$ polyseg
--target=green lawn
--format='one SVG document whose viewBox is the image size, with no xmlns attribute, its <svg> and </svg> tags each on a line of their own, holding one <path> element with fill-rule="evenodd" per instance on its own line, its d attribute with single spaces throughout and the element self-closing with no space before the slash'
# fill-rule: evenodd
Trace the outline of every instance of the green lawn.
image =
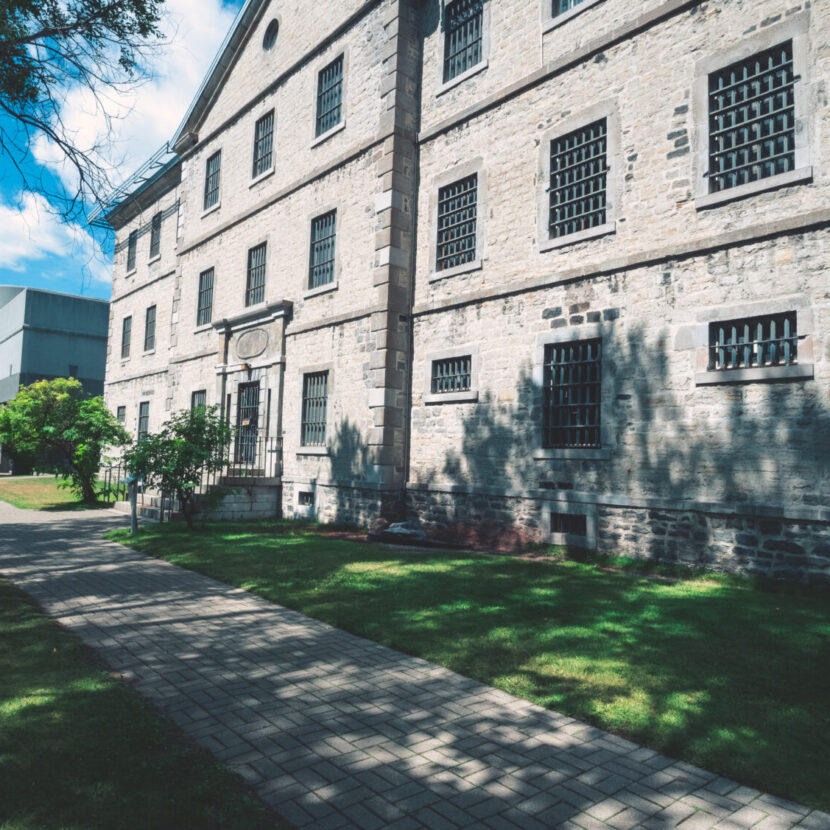
<svg viewBox="0 0 830 830">
<path fill-rule="evenodd" d="M 5 830 L 60 830 L 175 828 L 274 828 L 274 819 L 248 794 L 240 780 L 221 767 L 208 752 L 189 745 L 177 730 L 153 712 L 140 698 L 97 666 L 75 638 L 41 615 L 21 591 L 0 579 L 0 829 Z"/>
<path fill-rule="evenodd" d="M 42 510 L 78 510 L 106 506 L 102 504 L 84 505 L 70 489 L 59 486 L 60 480 L 53 476 L 37 476 L 0 477 L 0 499 L 20 508 Z"/>
<path fill-rule="evenodd" d="M 190 534 L 180 525 L 151 526 L 134 539 L 119 530 L 112 536 L 146 552 L 241 587 L 339 627 L 437 663 L 543 705 L 585 720 L 740 781 L 825 810 L 830 809 L 830 778 L 827 774 L 827 748 L 830 744 L 830 595 L 791 588 L 764 588 L 736 578 L 698 577 L 672 583 L 575 562 L 533 561 L 484 554 L 403 551 L 327 537 L 286 524 L 216 523 Z"/>
</svg>

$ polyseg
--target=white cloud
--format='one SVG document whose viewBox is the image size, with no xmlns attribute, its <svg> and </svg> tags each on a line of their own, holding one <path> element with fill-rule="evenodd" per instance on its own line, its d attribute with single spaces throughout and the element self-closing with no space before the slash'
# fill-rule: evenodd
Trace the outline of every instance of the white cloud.
<svg viewBox="0 0 830 830">
<path fill-rule="evenodd" d="M 49 206 L 45 198 L 38 194 L 24 193 L 10 203 L 0 202 L 0 267 L 15 271 L 25 271 L 34 263 L 52 256 L 60 257 L 73 262 L 82 270 L 86 270 L 94 281 L 108 284 L 111 279 L 111 264 L 101 252 L 97 244 L 86 228 L 79 225 L 62 221 Z"/>
<path fill-rule="evenodd" d="M 222 0 L 167 0 L 162 27 L 167 44 L 158 48 L 151 61 L 153 78 L 121 95 L 106 92 L 105 107 L 114 118 L 111 134 L 107 135 L 107 122 L 95 98 L 88 90 L 75 88 L 69 91 L 62 108 L 63 119 L 77 146 L 87 150 L 105 143 L 99 158 L 102 163 L 112 169 L 114 181 L 123 180 L 171 137 L 184 115 L 235 16 L 236 8 L 224 5 Z M 33 153 L 38 162 L 58 172 L 70 188 L 74 182 L 74 171 L 64 165 L 61 154 L 44 138 L 36 143 Z"/>
</svg>

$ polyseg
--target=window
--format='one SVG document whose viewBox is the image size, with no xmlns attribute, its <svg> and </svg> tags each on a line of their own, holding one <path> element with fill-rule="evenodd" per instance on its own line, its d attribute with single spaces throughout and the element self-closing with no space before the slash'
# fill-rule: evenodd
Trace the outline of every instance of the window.
<svg viewBox="0 0 830 830">
<path fill-rule="evenodd" d="M 219 203 L 221 160 L 221 151 L 217 151 L 207 159 L 205 170 L 204 210 L 207 210 Z"/>
<path fill-rule="evenodd" d="M 473 174 L 439 189 L 438 200 L 436 270 L 442 271 L 476 260 L 476 230 L 477 218 L 478 174 Z"/>
<path fill-rule="evenodd" d="M 298 505 L 302 507 L 314 507 L 314 493 L 309 491 L 298 491 Z"/>
<path fill-rule="evenodd" d="M 279 29 L 279 23 L 277 19 L 272 19 L 269 23 L 264 34 L 262 47 L 264 51 L 270 51 L 275 45 L 277 40 Z"/>
<path fill-rule="evenodd" d="M 543 447 L 547 449 L 570 448 L 601 448 L 600 414 L 601 392 L 601 338 L 587 340 L 546 344 L 544 352 L 543 377 Z"/>
<path fill-rule="evenodd" d="M 323 371 L 303 375 L 303 389 L 301 435 L 301 446 L 326 446 L 326 423 L 328 371 Z"/>
<path fill-rule="evenodd" d="M 119 423 L 123 425 L 126 421 L 126 406 L 117 406 L 117 414 L 116 416 Z"/>
<path fill-rule="evenodd" d="M 140 402 L 139 407 L 137 438 L 140 441 L 146 438 L 149 433 L 149 402 Z"/>
<path fill-rule="evenodd" d="M 151 219 L 150 245 L 150 258 L 152 259 L 160 254 L 161 229 L 162 225 L 162 213 L 160 211 Z"/>
<path fill-rule="evenodd" d="M 447 6 L 445 12 L 445 35 L 443 79 L 445 83 L 460 75 L 483 60 L 483 32 L 484 28 L 483 11 L 483 0 L 456 0 Z"/>
<path fill-rule="evenodd" d="M 212 319 L 212 307 L 214 275 L 214 269 L 210 268 L 200 274 L 199 279 L 198 299 L 197 308 L 197 326 L 208 325 Z"/>
<path fill-rule="evenodd" d="M 309 288 L 313 289 L 332 283 L 334 279 L 335 245 L 336 237 L 336 210 L 332 210 L 312 220 L 311 231 L 309 278 Z"/>
<path fill-rule="evenodd" d="M 432 362 L 431 384 L 430 389 L 432 394 L 443 394 L 468 391 L 471 389 L 472 368 L 472 355 L 467 355 L 436 360 Z"/>
<path fill-rule="evenodd" d="M 550 532 L 554 534 L 563 534 L 583 536 L 587 536 L 588 516 L 568 513 L 551 512 L 550 517 Z"/>
<path fill-rule="evenodd" d="M 712 323 L 709 326 L 709 371 L 722 371 L 777 366 L 789 366 L 797 363 L 797 316 L 795 311 Z"/>
<path fill-rule="evenodd" d="M 567 13 L 582 3 L 584 0 L 552 0 L 552 16 L 555 17 Z"/>
<path fill-rule="evenodd" d="M 250 306 L 264 301 L 265 291 L 266 263 L 266 256 L 267 246 L 265 242 L 248 251 L 246 296 L 245 305 Z"/>
<path fill-rule="evenodd" d="M 603 118 L 551 141 L 550 148 L 550 180 L 548 230 L 550 239 L 554 239 L 605 225 L 607 220 L 606 210 L 607 172 L 607 119 Z"/>
<path fill-rule="evenodd" d="M 130 232 L 128 239 L 127 264 L 127 271 L 129 272 L 135 270 L 136 266 L 137 244 L 138 233 L 136 229 Z"/>
<path fill-rule="evenodd" d="M 319 73 L 318 80 L 316 128 L 316 136 L 320 136 L 339 124 L 342 119 L 343 55 L 341 55 Z"/>
<path fill-rule="evenodd" d="M 255 178 L 269 171 L 272 167 L 273 132 L 274 126 L 274 111 L 272 110 L 256 122 L 254 144 L 252 177 Z"/>
<path fill-rule="evenodd" d="M 191 400 L 191 410 L 194 410 L 198 408 L 206 408 L 206 390 L 197 390 L 192 393 Z"/>
<path fill-rule="evenodd" d="M 78 378 L 79 367 L 77 365 L 73 365 L 69 364 L 69 378 Z"/>
<path fill-rule="evenodd" d="M 145 327 L 144 352 L 155 349 L 155 338 L 156 316 L 156 306 L 151 306 L 146 309 Z"/>
<path fill-rule="evenodd" d="M 793 41 L 788 41 L 711 74 L 709 78 L 709 192 L 713 193 L 790 171 L 795 168 L 795 116 L 793 54 Z"/>
<path fill-rule="evenodd" d="M 122 324 L 121 359 L 126 359 L 130 357 L 131 330 L 132 324 L 132 316 L 128 316 L 123 319 Z"/>
</svg>

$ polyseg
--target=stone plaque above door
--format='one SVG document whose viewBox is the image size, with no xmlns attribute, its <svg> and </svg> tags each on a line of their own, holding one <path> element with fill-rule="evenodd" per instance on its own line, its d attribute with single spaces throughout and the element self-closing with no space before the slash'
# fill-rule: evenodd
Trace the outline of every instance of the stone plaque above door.
<svg viewBox="0 0 830 830">
<path fill-rule="evenodd" d="M 235 349 L 236 354 L 239 359 L 244 360 L 254 358 L 262 354 L 268 348 L 268 333 L 263 329 L 251 329 L 239 335 L 236 342 Z"/>
</svg>

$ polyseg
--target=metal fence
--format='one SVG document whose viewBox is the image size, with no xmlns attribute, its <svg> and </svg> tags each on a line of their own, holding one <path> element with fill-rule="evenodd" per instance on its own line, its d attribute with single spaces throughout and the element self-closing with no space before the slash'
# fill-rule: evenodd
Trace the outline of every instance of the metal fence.
<svg viewBox="0 0 830 830">
<path fill-rule="evenodd" d="M 210 487 L 220 485 L 229 480 L 249 479 L 252 483 L 258 480 L 279 478 L 282 473 L 282 439 L 267 436 L 262 432 L 242 428 L 234 432 L 234 437 L 225 451 L 222 466 L 213 470 L 203 469 L 196 490 L 198 494 L 206 493 Z M 129 474 L 125 464 L 121 462 L 101 467 L 99 473 L 100 499 L 107 502 L 128 500 L 127 478 Z M 151 504 L 168 515 L 180 509 L 178 501 L 172 494 L 154 492 Z M 145 506 L 146 500 L 143 482 L 138 481 L 138 505 Z"/>
</svg>

